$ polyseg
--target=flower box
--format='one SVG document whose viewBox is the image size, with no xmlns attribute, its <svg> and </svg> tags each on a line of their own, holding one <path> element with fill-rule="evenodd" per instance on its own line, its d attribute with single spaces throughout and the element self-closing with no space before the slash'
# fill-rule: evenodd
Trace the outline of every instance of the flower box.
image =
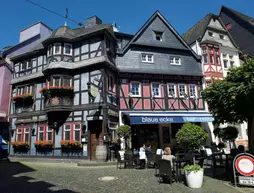
<svg viewBox="0 0 254 193">
<path fill-rule="evenodd" d="M 42 87 L 39 92 L 44 95 L 51 95 L 58 96 L 64 93 L 64 94 L 69 95 L 69 94 L 73 94 L 73 87 L 71 86 L 45 86 L 47 87 Z"/>
<path fill-rule="evenodd" d="M 81 143 L 79 141 L 75 140 L 61 140 L 60 142 L 62 155 L 73 156 L 81 156 L 83 152 L 82 149 L 83 148 Z"/>
<path fill-rule="evenodd" d="M 17 141 L 18 142 L 13 142 L 11 143 L 13 147 L 15 153 L 19 152 L 20 153 L 27 153 L 29 151 L 30 147 L 30 146 L 27 142 L 23 142 Z"/>
<path fill-rule="evenodd" d="M 33 95 L 31 94 L 23 94 L 21 95 L 17 95 L 13 96 L 13 102 L 14 100 L 16 104 L 22 103 L 25 104 L 23 103 L 27 103 L 31 102 L 32 104 L 33 100 Z"/>
<path fill-rule="evenodd" d="M 53 148 L 53 144 L 52 141 L 48 140 L 43 141 L 39 140 L 35 142 L 34 141 L 35 148 L 38 149 L 52 149 Z"/>
</svg>

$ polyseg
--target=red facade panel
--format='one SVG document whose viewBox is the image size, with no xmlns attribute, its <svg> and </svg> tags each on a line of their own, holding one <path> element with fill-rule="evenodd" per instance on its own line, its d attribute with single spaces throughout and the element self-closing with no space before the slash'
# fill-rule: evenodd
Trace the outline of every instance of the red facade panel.
<svg viewBox="0 0 254 193">
<path fill-rule="evenodd" d="M 150 97 L 150 92 L 151 94 L 150 90 L 150 86 L 146 84 L 144 85 L 143 86 L 143 97 Z"/>
<path fill-rule="evenodd" d="M 147 110 L 151 109 L 151 103 L 150 99 L 144 99 L 144 109 L 148 109 Z"/>
<path fill-rule="evenodd" d="M 127 109 L 127 107 L 124 99 L 122 97 L 120 100 L 120 109 Z"/>
</svg>

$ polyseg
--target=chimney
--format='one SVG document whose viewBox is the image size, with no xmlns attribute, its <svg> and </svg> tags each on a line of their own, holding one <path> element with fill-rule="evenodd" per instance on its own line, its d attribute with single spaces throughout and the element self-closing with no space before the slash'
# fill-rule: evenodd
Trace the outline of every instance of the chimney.
<svg viewBox="0 0 254 193">
<path fill-rule="evenodd" d="M 93 16 L 89 18 L 85 19 L 85 27 L 93 27 L 91 26 L 102 24 L 102 20 L 95 15 L 96 16 Z"/>
</svg>

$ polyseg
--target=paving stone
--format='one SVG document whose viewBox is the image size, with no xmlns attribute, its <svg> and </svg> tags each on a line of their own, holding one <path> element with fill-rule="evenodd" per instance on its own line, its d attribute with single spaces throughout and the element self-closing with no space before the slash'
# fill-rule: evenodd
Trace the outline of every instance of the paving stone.
<svg viewBox="0 0 254 193">
<path fill-rule="evenodd" d="M 1 184 L 8 184 L 8 186 L 1 186 L 1 192 L 7 193 L 11 192 L 13 193 L 17 192 L 21 193 L 55 192 L 61 192 L 74 193 L 74 192 L 89 193 L 158 193 L 170 192 L 175 193 L 217 193 L 224 192 L 222 193 L 231 192 L 229 193 L 240 192 L 235 189 L 225 185 L 222 181 L 215 180 L 208 177 L 205 177 L 203 188 L 197 189 L 190 189 L 185 185 L 180 183 L 166 184 L 158 182 L 158 178 L 154 176 L 154 169 L 145 169 L 141 170 L 131 169 L 116 169 L 116 166 L 79 167 L 75 164 L 44 163 L 24 162 L 22 163 L 0 163 L 0 171 L 5 173 L 5 177 L 0 175 Z M 101 181 L 97 179 L 106 176 L 116 177 L 119 179 L 111 181 Z M 14 178 L 13 175 L 18 175 L 19 177 Z"/>
</svg>

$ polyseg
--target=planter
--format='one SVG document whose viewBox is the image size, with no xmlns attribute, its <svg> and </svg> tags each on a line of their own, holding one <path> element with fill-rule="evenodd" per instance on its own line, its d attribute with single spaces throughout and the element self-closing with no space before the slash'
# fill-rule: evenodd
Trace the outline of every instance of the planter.
<svg viewBox="0 0 254 193">
<path fill-rule="evenodd" d="M 200 170 L 196 171 L 185 170 L 185 174 L 186 180 L 188 187 L 193 188 L 201 188 L 203 183 L 203 179 L 204 171 L 202 167 Z"/>
<path fill-rule="evenodd" d="M 98 145 L 96 148 L 96 160 L 100 162 L 106 162 L 107 160 L 107 147 L 104 145 Z"/>
</svg>

